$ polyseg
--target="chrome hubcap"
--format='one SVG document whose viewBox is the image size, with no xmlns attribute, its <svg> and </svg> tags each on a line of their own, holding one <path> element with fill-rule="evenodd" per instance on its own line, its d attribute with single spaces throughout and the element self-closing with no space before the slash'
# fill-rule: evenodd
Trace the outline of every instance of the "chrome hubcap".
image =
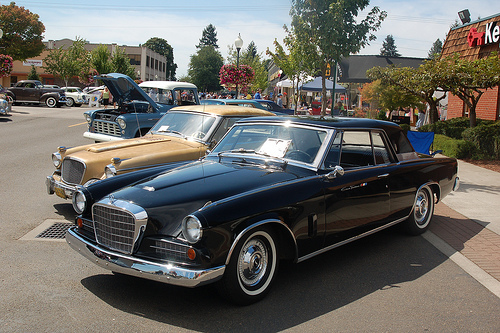
<svg viewBox="0 0 500 333">
<path fill-rule="evenodd" d="M 414 213 L 415 217 L 415 220 L 418 225 L 423 225 L 426 223 L 426 219 L 429 207 L 429 200 L 428 196 L 426 192 L 420 191 L 417 197 Z"/>
<path fill-rule="evenodd" d="M 264 243 L 258 239 L 252 239 L 245 244 L 240 253 L 238 268 L 240 279 L 247 286 L 253 286 L 259 283 L 265 275 L 268 263 L 268 252 Z"/>
</svg>

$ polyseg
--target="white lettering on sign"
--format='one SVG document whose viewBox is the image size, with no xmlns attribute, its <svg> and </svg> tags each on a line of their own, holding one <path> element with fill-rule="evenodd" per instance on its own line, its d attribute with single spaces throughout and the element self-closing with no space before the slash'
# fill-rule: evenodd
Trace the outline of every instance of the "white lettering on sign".
<svg viewBox="0 0 500 333">
<path fill-rule="evenodd" d="M 37 60 L 29 59 L 23 62 L 23 66 L 35 66 L 39 67 L 43 66 L 42 60 Z"/>
<path fill-rule="evenodd" d="M 498 42 L 500 37 L 500 26 L 496 26 L 496 22 L 491 22 L 486 25 L 485 42 L 485 44 L 489 44 Z"/>
</svg>

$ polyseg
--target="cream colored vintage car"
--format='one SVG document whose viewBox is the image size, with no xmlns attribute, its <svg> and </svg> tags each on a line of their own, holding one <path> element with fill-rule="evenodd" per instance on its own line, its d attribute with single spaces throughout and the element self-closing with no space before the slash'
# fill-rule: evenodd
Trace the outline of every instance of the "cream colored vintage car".
<svg viewBox="0 0 500 333">
<path fill-rule="evenodd" d="M 163 116 L 147 134 L 138 138 L 79 146 L 74 148 L 58 147 L 58 151 L 52 154 L 52 160 L 56 170 L 52 175 L 47 177 L 46 182 L 48 194 L 55 194 L 64 199 L 70 199 L 79 186 L 86 186 L 94 182 L 128 172 L 165 165 L 177 166 L 204 156 L 207 150 L 217 142 L 237 120 L 252 116 L 273 116 L 273 113 L 260 109 L 236 106 L 216 105 L 193 105 L 173 108 Z"/>
</svg>

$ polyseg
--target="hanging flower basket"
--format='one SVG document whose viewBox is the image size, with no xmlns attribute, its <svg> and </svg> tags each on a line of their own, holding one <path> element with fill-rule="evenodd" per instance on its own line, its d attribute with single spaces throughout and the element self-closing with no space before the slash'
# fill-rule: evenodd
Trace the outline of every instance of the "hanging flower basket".
<svg viewBox="0 0 500 333">
<path fill-rule="evenodd" d="M 8 55 L 0 54 L 0 77 L 4 77 L 9 76 L 12 70 L 13 65 L 13 61 L 12 57 Z"/>
<path fill-rule="evenodd" d="M 219 74 L 220 82 L 221 85 L 227 88 L 232 88 L 237 85 L 243 88 L 249 86 L 251 81 L 254 79 L 255 73 L 253 69 L 249 66 L 245 65 L 241 65 L 238 67 L 232 64 L 228 64 L 221 67 Z"/>
</svg>

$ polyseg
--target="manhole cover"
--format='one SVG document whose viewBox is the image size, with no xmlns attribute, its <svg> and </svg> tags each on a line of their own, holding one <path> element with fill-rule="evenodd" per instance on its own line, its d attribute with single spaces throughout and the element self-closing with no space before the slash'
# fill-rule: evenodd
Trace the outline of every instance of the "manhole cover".
<svg viewBox="0 0 500 333">
<path fill-rule="evenodd" d="M 56 239 L 64 239 L 66 231 L 73 225 L 69 223 L 56 223 L 51 226 L 36 236 L 35 238 Z"/>
</svg>

